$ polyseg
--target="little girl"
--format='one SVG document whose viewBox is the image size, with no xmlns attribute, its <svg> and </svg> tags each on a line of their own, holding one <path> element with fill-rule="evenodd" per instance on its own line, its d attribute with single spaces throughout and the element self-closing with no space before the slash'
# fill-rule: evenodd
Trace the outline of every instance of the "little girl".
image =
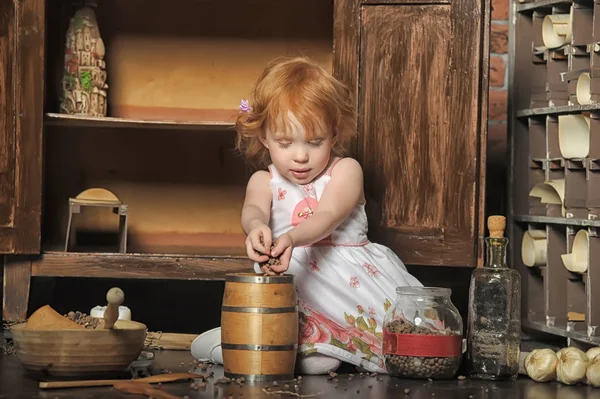
<svg viewBox="0 0 600 399">
<path fill-rule="evenodd" d="M 402 261 L 388 248 L 368 241 L 362 168 L 356 160 L 341 156 L 355 132 L 356 121 L 349 90 L 321 67 L 304 58 L 271 61 L 256 83 L 251 99 L 240 106 L 242 113 L 237 121 L 238 145 L 251 163 L 259 169 L 249 180 L 241 218 L 242 226 L 247 235 L 246 244 L 248 257 L 255 262 L 255 272 L 270 274 L 284 272 L 295 275 L 300 324 L 298 371 L 304 374 L 320 374 L 337 369 L 343 360 L 371 372 L 386 373 L 382 353 L 382 324 L 385 313 L 395 298 L 397 286 L 421 286 L 420 282 L 408 273 Z M 192 354 L 200 360 L 221 363 L 220 332 L 219 328 L 201 334 L 192 345 Z M 280 266 L 259 266 L 269 259 L 268 255 L 280 258 Z"/>
</svg>

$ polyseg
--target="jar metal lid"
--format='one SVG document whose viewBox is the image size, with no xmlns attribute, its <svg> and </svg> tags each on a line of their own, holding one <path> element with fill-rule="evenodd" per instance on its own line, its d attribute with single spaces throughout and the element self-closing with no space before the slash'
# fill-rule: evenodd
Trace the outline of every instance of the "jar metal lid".
<svg viewBox="0 0 600 399">
<path fill-rule="evenodd" d="M 451 288 L 435 287 L 429 287 L 407 286 L 400 286 L 396 288 L 396 293 L 405 295 L 424 296 L 437 296 L 450 297 L 451 293 Z"/>
</svg>

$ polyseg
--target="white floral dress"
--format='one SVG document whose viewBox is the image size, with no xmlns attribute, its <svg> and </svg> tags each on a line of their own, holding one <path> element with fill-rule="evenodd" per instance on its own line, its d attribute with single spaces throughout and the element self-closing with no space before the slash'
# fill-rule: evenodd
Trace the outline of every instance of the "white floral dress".
<svg viewBox="0 0 600 399">
<path fill-rule="evenodd" d="M 416 278 L 409 274 L 401 260 L 387 247 L 367 241 L 367 219 L 363 205 L 358 205 L 348 218 L 329 236 L 317 243 L 307 246 L 294 248 L 288 273 L 294 275 L 300 316 L 299 341 L 299 354 L 321 353 L 361 367 L 371 372 L 386 373 L 382 354 L 382 324 L 385 313 L 396 297 L 396 286 L 423 286 Z M 270 185 L 273 193 L 270 224 L 274 240 L 278 237 L 311 216 L 318 206 L 318 202 L 330 178 L 331 171 L 339 159 L 335 159 L 326 173 L 308 185 L 298 185 L 283 177 L 272 164 L 268 167 L 271 175 Z M 261 273 L 259 265 L 255 263 L 255 272 Z"/>
</svg>

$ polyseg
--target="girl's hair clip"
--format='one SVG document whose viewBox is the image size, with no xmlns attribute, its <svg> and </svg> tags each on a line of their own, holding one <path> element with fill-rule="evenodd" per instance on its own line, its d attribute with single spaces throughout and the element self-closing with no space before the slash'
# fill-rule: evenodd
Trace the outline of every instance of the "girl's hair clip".
<svg viewBox="0 0 600 399">
<path fill-rule="evenodd" d="M 249 104 L 248 100 L 244 100 L 242 99 L 239 106 L 239 110 L 243 112 L 252 112 L 252 108 Z"/>
</svg>

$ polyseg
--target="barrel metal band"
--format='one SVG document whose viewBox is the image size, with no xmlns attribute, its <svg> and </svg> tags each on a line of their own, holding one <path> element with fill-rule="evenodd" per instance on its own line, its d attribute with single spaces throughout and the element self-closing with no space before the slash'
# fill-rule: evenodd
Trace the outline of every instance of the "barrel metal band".
<svg viewBox="0 0 600 399">
<path fill-rule="evenodd" d="M 274 381 L 281 380 L 279 381 L 291 380 L 294 378 L 294 374 L 239 374 L 224 372 L 225 377 L 232 379 L 244 378 L 245 381 L 250 382 L 257 382 Z"/>
<path fill-rule="evenodd" d="M 250 275 L 226 274 L 226 281 L 231 282 L 251 283 L 264 284 L 292 283 L 294 277 L 293 275 L 273 276 Z"/>
<path fill-rule="evenodd" d="M 297 344 L 281 345 L 266 345 L 244 344 L 239 344 L 221 343 L 222 349 L 238 350 L 261 351 L 285 351 L 296 350 L 298 346 Z"/>
<path fill-rule="evenodd" d="M 247 313 L 271 314 L 284 313 L 290 313 L 297 312 L 298 308 L 297 306 L 291 307 L 270 308 L 256 307 L 244 307 L 226 306 L 222 306 L 222 311 L 230 312 Z"/>
</svg>

